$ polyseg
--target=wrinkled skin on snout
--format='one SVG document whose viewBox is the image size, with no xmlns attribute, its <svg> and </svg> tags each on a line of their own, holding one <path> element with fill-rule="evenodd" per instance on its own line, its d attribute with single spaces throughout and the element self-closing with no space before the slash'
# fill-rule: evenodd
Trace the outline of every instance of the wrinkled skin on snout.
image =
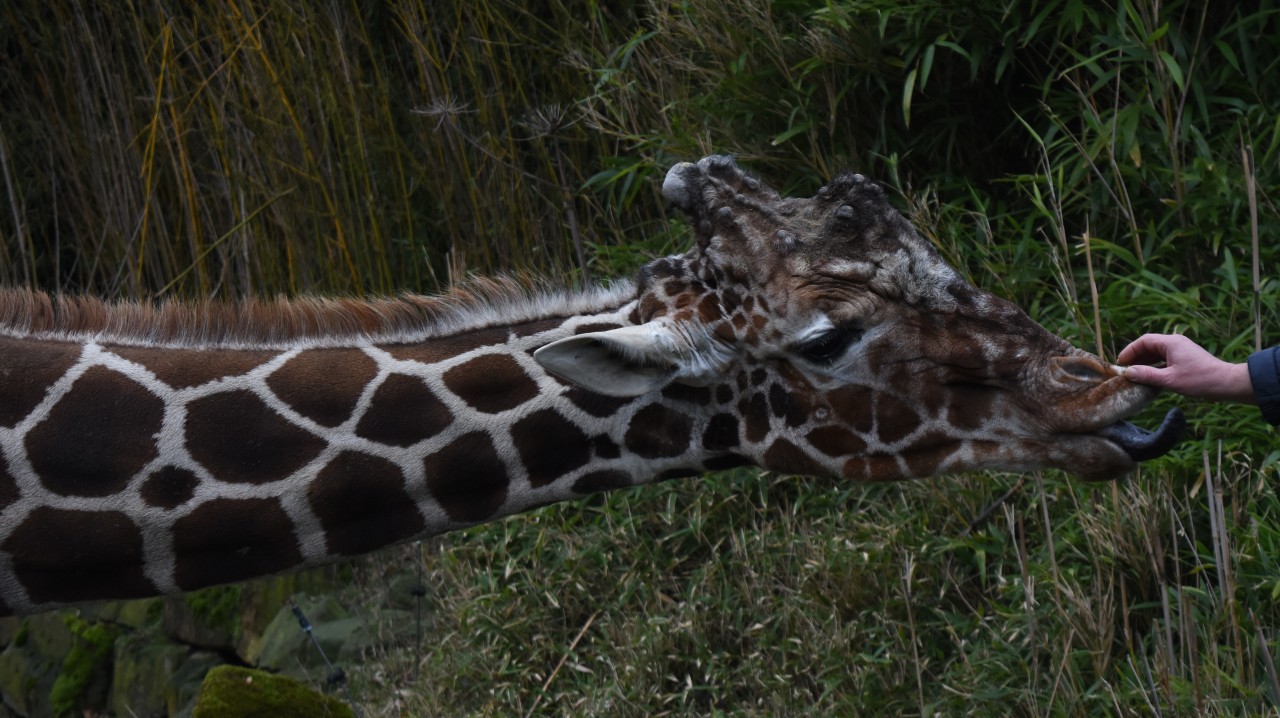
<svg viewBox="0 0 1280 718">
<path fill-rule="evenodd" d="M 979 469 L 1024 471 L 1055 467 L 1089 479 L 1112 479 L 1169 450 L 1183 427 L 1176 409 L 1157 432 L 1147 432 L 1123 421 L 1153 400 L 1155 390 L 1126 380 L 1122 371 L 1045 330 L 1017 307 L 964 281 L 889 203 L 878 185 L 856 174 L 840 175 L 811 198 L 784 198 L 722 156 L 674 166 L 663 185 L 664 196 L 689 216 L 698 244 L 687 253 L 654 261 L 642 273 L 633 326 L 576 337 L 540 350 L 538 358 L 552 373 L 605 393 L 629 397 L 683 386 L 707 396 L 701 443 L 705 456 L 730 455 L 781 472 L 886 480 Z"/>
</svg>

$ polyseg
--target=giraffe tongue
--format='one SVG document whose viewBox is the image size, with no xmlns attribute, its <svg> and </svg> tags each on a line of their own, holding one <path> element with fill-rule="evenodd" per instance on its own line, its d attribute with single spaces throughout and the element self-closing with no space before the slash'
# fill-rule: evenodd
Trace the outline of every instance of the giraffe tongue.
<svg viewBox="0 0 1280 718">
<path fill-rule="evenodd" d="M 1126 421 L 1121 421 L 1098 430 L 1095 434 L 1118 445 L 1136 462 L 1146 461 L 1166 454 L 1178 442 L 1186 427 L 1185 417 L 1180 409 L 1174 408 L 1169 411 L 1159 428 L 1152 432 L 1136 426 Z"/>
</svg>

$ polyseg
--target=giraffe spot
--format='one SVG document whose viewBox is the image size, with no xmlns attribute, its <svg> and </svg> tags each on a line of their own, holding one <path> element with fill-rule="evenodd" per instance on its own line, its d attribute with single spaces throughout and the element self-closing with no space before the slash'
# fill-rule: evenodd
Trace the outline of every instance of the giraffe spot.
<svg viewBox="0 0 1280 718">
<path fill-rule="evenodd" d="M 9 553 L 15 575 L 34 603 L 74 602 L 89 599 L 125 599 L 157 594 L 157 589 L 144 574 L 145 561 L 141 531 L 124 513 L 117 511 L 86 511 L 38 507 L 31 512 L 4 542 L 3 549 Z"/>
<path fill-rule="evenodd" d="M 721 451 L 734 448 L 739 445 L 739 422 L 735 416 L 725 413 L 718 413 L 711 418 L 702 436 L 702 446 L 709 451 Z"/>
<path fill-rule="evenodd" d="M 692 386 L 676 382 L 669 384 L 661 390 L 662 396 L 671 400 L 703 406 L 711 403 L 711 390 L 707 387 Z"/>
<path fill-rule="evenodd" d="M 768 394 L 770 409 L 775 417 L 782 418 L 787 414 L 791 406 L 791 401 L 784 387 L 780 384 L 775 382 L 770 386 Z"/>
<path fill-rule="evenodd" d="M 700 468 L 676 468 L 661 472 L 657 478 L 657 481 L 665 481 L 695 477 L 701 475 L 704 471 Z"/>
<path fill-rule="evenodd" d="M 707 294 L 699 303 L 697 309 L 698 318 L 705 323 L 709 323 L 717 319 L 721 316 L 720 302 L 717 296 L 713 294 Z"/>
<path fill-rule="evenodd" d="M 149 475 L 140 488 L 140 496 L 146 504 L 166 509 L 172 509 L 185 503 L 193 497 L 195 489 L 199 483 L 198 477 L 188 469 L 172 466 L 165 466 Z"/>
<path fill-rule="evenodd" d="M 746 426 L 746 437 L 748 441 L 753 443 L 762 441 L 768 433 L 770 428 L 769 411 L 764 394 L 754 393 L 750 398 L 740 400 L 738 406 L 739 412 L 745 420 Z"/>
<path fill-rule="evenodd" d="M 652 404 L 639 410 L 633 417 L 624 438 L 624 442 L 628 449 L 643 457 L 649 458 L 677 456 L 687 451 L 691 441 L 692 429 L 692 420 L 686 415 L 657 404 Z"/>
<path fill-rule="evenodd" d="M 715 393 L 716 403 L 723 405 L 730 403 L 733 399 L 734 395 L 733 389 L 727 384 L 722 384 L 716 387 Z"/>
<path fill-rule="evenodd" d="M 735 310 L 744 303 L 742 297 L 733 288 L 726 288 L 721 294 L 722 302 L 726 309 L 731 310 Z"/>
<path fill-rule="evenodd" d="M 577 326 L 574 330 L 575 335 L 608 331 L 620 328 L 622 325 L 615 323 L 587 323 Z"/>
<path fill-rule="evenodd" d="M 257 396 L 246 390 L 236 390 L 199 398 L 189 404 L 185 430 L 186 444 L 193 458 L 218 479 L 227 482 L 261 484 L 287 477 L 315 458 L 326 445 L 324 440 L 290 423 L 274 412 Z"/>
<path fill-rule="evenodd" d="M 688 283 L 679 279 L 671 279 L 663 283 L 663 290 L 668 297 L 673 297 L 684 293 L 688 291 L 689 287 Z"/>
<path fill-rule="evenodd" d="M 704 461 L 703 466 L 708 471 L 717 471 L 753 465 L 751 460 L 739 455 L 728 454 L 723 456 L 713 457 Z"/>
<path fill-rule="evenodd" d="M 639 324 L 665 312 L 667 308 L 663 302 L 652 295 L 646 295 L 641 300 L 639 304 L 640 320 L 633 323 Z"/>
<path fill-rule="evenodd" d="M 586 464 L 590 459 L 591 446 L 587 436 L 581 429 L 554 410 L 544 409 L 530 414 L 513 425 L 511 431 L 512 439 L 527 472 L 531 485 L 536 488 L 548 485 L 566 474 Z"/>
<path fill-rule="evenodd" d="M 945 433 L 937 431 L 930 431 L 915 441 L 901 452 L 912 476 L 922 477 L 934 475 L 953 449 L 956 443 L 954 438 Z"/>
<path fill-rule="evenodd" d="M 445 372 L 443 379 L 448 389 L 461 399 L 479 411 L 487 413 L 496 413 L 519 406 L 538 395 L 537 384 L 530 378 L 514 359 L 509 356 L 498 354 L 489 354 L 472 359 Z"/>
<path fill-rule="evenodd" d="M 784 473 L 811 476 L 820 476 L 826 473 L 823 467 L 819 464 L 800 448 L 785 439 L 777 439 L 770 446 L 764 456 L 764 466 L 770 469 Z"/>
<path fill-rule="evenodd" d="M 859 456 L 847 460 L 843 465 L 841 471 L 841 475 L 846 478 L 861 480 L 874 480 L 876 477 L 872 475 L 870 460 L 866 457 Z"/>
<path fill-rule="evenodd" d="M 20 496 L 20 492 L 15 480 L 11 474 L 7 462 L 0 453 L 0 510 L 2 510 L 14 501 Z"/>
<path fill-rule="evenodd" d="M 592 447 L 595 454 L 598 458 L 609 459 L 619 458 L 621 455 L 621 448 L 607 436 L 602 434 L 594 437 L 591 440 Z"/>
<path fill-rule="evenodd" d="M 768 375 L 764 368 L 756 368 L 751 372 L 750 379 L 751 385 L 755 387 L 759 387 L 763 385 L 767 379 Z"/>
<path fill-rule="evenodd" d="M 825 455 L 833 457 L 847 456 L 860 454 L 866 450 L 866 442 L 855 434 L 837 426 L 822 426 L 809 431 L 805 438 L 809 444 Z"/>
<path fill-rule="evenodd" d="M 776 416 L 783 418 L 787 426 L 795 428 L 809 423 L 813 412 L 816 392 L 806 379 L 791 367 L 784 364 L 781 370 L 786 381 L 773 384 L 770 390 L 770 401 Z"/>
<path fill-rule="evenodd" d="M 452 422 L 453 416 L 445 404 L 438 399 L 420 379 L 402 374 L 392 374 L 375 390 L 368 408 L 356 426 L 356 434 L 371 441 L 403 447 L 407 447 L 438 434 Z"/>
<path fill-rule="evenodd" d="M 827 394 L 828 402 L 841 422 L 858 433 L 869 434 L 873 427 L 873 392 L 869 388 L 858 386 L 849 386 L 833 390 Z"/>
<path fill-rule="evenodd" d="M 493 327 L 447 337 L 434 337 L 422 343 L 385 346 L 381 347 L 396 359 L 419 362 L 423 364 L 434 364 L 486 346 L 505 344 L 510 336 L 510 330 L 505 327 Z"/>
<path fill-rule="evenodd" d="M 329 552 L 348 556 L 361 554 L 411 537 L 423 531 L 425 523 L 413 500 L 405 489 L 403 473 L 396 465 L 382 458 L 355 451 L 344 451 L 322 469 L 308 491 L 309 504 L 323 526 Z"/>
<path fill-rule="evenodd" d="M 509 479 L 505 465 L 498 456 L 488 435 L 483 432 L 472 432 L 461 436 L 424 460 L 427 484 L 433 496 L 452 520 L 462 522 L 479 522 L 491 517 L 507 498 Z"/>
<path fill-rule="evenodd" d="M 70 369 L 80 355 L 82 347 L 72 343 L 0 337 L 0 395 L 5 399 L 0 404 L 0 426 L 12 427 L 28 415 L 44 398 L 49 388 Z"/>
<path fill-rule="evenodd" d="M 519 324 L 508 327 L 509 332 L 515 336 L 521 338 L 538 334 L 560 327 L 565 321 L 561 318 L 553 318 L 532 321 Z M 615 327 L 619 325 L 611 325 Z"/>
<path fill-rule="evenodd" d="M 175 559 L 174 577 L 178 587 L 184 591 L 278 573 L 296 566 L 303 561 L 292 521 L 276 499 L 268 498 L 236 499 L 222 498 L 205 502 L 174 523 L 172 530 Z"/>
<path fill-rule="evenodd" d="M 915 431 L 920 426 L 921 420 L 913 407 L 903 400 L 894 395 L 886 393 L 878 393 L 876 400 L 876 414 L 877 434 L 881 442 L 885 444 L 891 444 L 903 439 Z"/>
<path fill-rule="evenodd" d="M 377 366 L 373 359 L 361 350 L 352 348 L 329 348 L 303 351 L 289 360 L 267 378 L 267 385 L 275 395 L 300 414 L 325 427 L 335 427 L 349 418 L 365 388 L 377 375 Z"/>
<path fill-rule="evenodd" d="M 634 483 L 631 475 L 623 471 L 617 470 L 601 470 L 587 473 L 576 480 L 573 486 L 574 491 L 581 494 L 590 494 L 630 486 Z"/>
<path fill-rule="evenodd" d="M 108 347 L 110 352 L 127 360 L 142 365 L 168 386 L 181 389 L 198 386 L 217 380 L 244 375 L 279 355 L 276 351 L 225 349 L 186 349 L 116 346 Z"/>
<path fill-rule="evenodd" d="M 116 372 L 95 365 L 76 380 L 68 393 L 55 404 L 46 418 L 35 426 L 26 437 L 25 444 L 33 468 L 47 489 L 62 496 L 104 496 L 121 491 L 133 476 L 157 455 L 156 434 L 160 431 L 164 410 L 162 401 L 139 384 Z"/>
<path fill-rule="evenodd" d="M 573 404 L 583 411 L 593 416 L 601 418 L 614 416 L 619 411 L 633 401 L 635 397 L 613 397 L 599 394 L 577 386 L 564 391 L 564 396 L 570 400 Z"/>
<path fill-rule="evenodd" d="M 997 398 L 997 390 L 983 387 L 966 387 L 958 386 L 951 389 L 947 420 L 952 426 L 965 431 L 977 431 L 992 418 Z"/>
</svg>

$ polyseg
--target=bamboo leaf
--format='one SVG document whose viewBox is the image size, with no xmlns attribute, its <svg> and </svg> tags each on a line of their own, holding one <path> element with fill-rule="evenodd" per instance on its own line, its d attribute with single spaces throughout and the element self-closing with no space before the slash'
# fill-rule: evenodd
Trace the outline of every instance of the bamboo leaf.
<svg viewBox="0 0 1280 718">
<path fill-rule="evenodd" d="M 913 95 L 918 69 L 918 67 L 912 69 L 908 74 L 904 82 L 903 90 L 902 105 L 903 116 L 905 124 L 909 127 L 911 118 L 911 107 Z"/>
<path fill-rule="evenodd" d="M 1171 77 L 1180 90 L 1185 90 L 1185 84 L 1183 72 L 1181 68 L 1174 57 L 1166 51 L 1161 51 L 1157 54 L 1168 70 Z"/>
</svg>

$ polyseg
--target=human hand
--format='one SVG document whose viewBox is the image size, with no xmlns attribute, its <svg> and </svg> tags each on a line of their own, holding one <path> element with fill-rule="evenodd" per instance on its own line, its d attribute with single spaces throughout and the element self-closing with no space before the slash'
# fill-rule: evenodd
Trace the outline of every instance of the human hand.
<svg viewBox="0 0 1280 718">
<path fill-rule="evenodd" d="M 1247 363 L 1234 364 L 1220 360 L 1191 340 L 1181 335 L 1146 334 L 1142 336 L 1122 350 L 1116 359 L 1118 364 L 1129 365 L 1124 375 L 1134 382 L 1164 388 L 1189 397 L 1218 401 L 1231 401 L 1243 403 L 1256 403 Z M 1164 367 L 1148 366 L 1163 361 Z"/>
</svg>

